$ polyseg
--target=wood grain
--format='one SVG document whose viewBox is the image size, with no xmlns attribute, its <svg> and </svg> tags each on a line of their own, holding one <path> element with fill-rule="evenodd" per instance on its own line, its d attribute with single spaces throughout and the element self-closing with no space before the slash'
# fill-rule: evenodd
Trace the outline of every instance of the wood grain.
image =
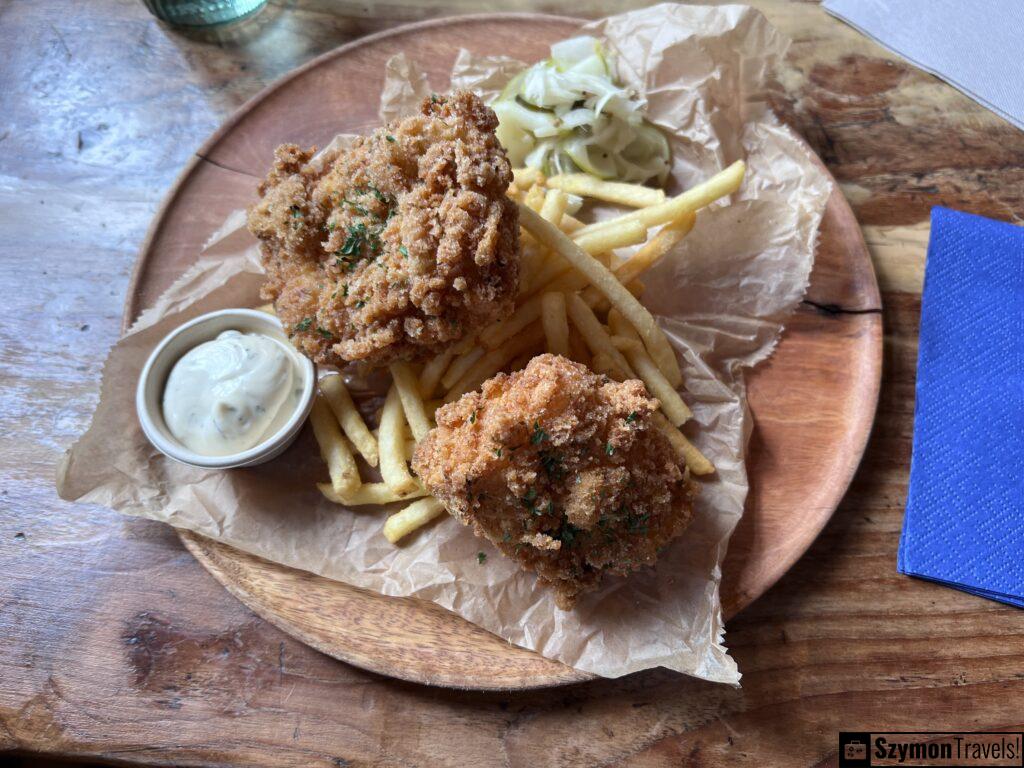
<svg viewBox="0 0 1024 768">
<path fill-rule="evenodd" d="M 762 594 L 803 554 L 838 505 L 859 462 L 874 415 L 881 372 L 880 298 L 870 257 L 848 204 L 837 190 L 831 195 L 819 234 L 818 252 L 804 311 L 792 319 L 772 362 L 750 376 L 750 402 L 756 425 L 749 465 L 751 492 L 743 521 L 733 538 L 724 572 L 723 605 L 729 618 Z M 203 243 L 230 209 L 244 206 L 253 196 L 251 188 L 279 144 L 324 145 L 338 132 L 363 132 L 379 122 L 376 114 L 386 61 L 400 51 L 423 65 L 435 88 L 445 89 L 449 70 L 461 47 L 482 55 L 495 46 L 524 61 L 540 58 L 552 42 L 574 35 L 579 22 L 550 16 L 503 14 L 433 20 L 379 33 L 319 57 L 249 101 L 203 145 L 158 214 L 128 289 L 125 325 L 198 257 Z M 273 564 L 184 532 L 185 545 L 221 583 L 259 615 L 325 653 L 363 668 L 416 682 L 479 689 L 524 689 L 584 680 L 591 677 L 514 646 L 424 602 L 390 599 Z M 244 179 L 251 189 L 239 195 Z"/>
<path fill-rule="evenodd" d="M 1023 221 L 1024 135 L 946 85 L 898 60 L 808 2 L 752 0 L 792 42 L 772 106 L 823 157 L 866 232 L 883 291 L 883 379 L 877 417 L 863 462 L 839 509 L 802 559 L 762 598 L 729 621 L 726 642 L 745 676 L 738 691 L 656 672 L 532 693 L 470 693 L 401 683 L 334 661 L 256 617 L 208 574 L 167 527 L 56 499 L 52 476 L 61 453 L 82 430 L 95 403 L 102 357 L 118 335 L 129 274 L 157 205 L 195 150 L 235 109 L 273 79 L 329 49 L 396 22 L 495 6 L 466 0 L 356 4 L 303 0 L 273 7 L 257 33 L 220 44 L 191 40 L 158 25 L 137 1 L 0 3 L 0 372 L 0 696 L 0 749 L 30 752 L 26 765 L 46 756 L 125 765 L 384 766 L 746 767 L 835 765 L 839 730 L 883 727 L 916 730 L 960 728 L 1020 730 L 1024 725 L 1024 612 L 895 573 L 895 559 L 910 459 L 918 321 L 928 208 L 937 202 L 997 218 Z M 594 17 L 640 3 L 583 0 L 571 12 Z M 566 12 L 550 3 L 516 0 L 503 9 Z"/>
</svg>

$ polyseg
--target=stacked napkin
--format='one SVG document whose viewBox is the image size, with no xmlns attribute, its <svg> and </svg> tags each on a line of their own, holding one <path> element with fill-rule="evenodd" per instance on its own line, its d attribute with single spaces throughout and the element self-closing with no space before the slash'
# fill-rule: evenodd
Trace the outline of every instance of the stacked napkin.
<svg viewBox="0 0 1024 768">
<path fill-rule="evenodd" d="M 920 68 L 941 78 L 1024 130 L 1024 59 L 1021 55 L 1021 41 L 1024 37 L 1024 2 L 1018 0 L 837 0 L 825 0 L 824 9 L 842 19 Z"/>
<path fill-rule="evenodd" d="M 909 492 L 898 558 L 899 572 L 933 580 L 985 597 L 1024 607 L 1024 228 L 937 207 L 933 211 L 922 305 L 912 461 Z"/>
</svg>

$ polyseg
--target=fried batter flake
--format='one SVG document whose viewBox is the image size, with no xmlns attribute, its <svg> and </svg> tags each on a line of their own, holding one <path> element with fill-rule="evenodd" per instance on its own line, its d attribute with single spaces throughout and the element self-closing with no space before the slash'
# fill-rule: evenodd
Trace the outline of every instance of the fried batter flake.
<svg viewBox="0 0 1024 768">
<path fill-rule="evenodd" d="M 604 573 L 623 575 L 654 562 L 660 549 L 683 531 L 691 520 L 694 487 L 667 439 L 652 422 L 651 415 L 658 406 L 640 381 L 615 382 L 563 357 L 547 354 L 536 357 L 522 371 L 494 376 L 476 391 L 438 410 L 436 427 L 418 447 L 412 464 L 428 488 L 454 516 L 553 588 L 560 608 L 571 608 L 580 592 L 595 589 Z"/>
<path fill-rule="evenodd" d="M 494 134 L 497 118 L 474 94 L 464 91 L 423 101 L 420 114 L 397 121 L 353 143 L 322 170 L 309 163 L 314 151 L 287 144 L 276 149 L 274 166 L 259 187 L 260 200 L 248 212 L 248 228 L 259 240 L 267 277 L 262 296 L 271 301 L 297 347 L 316 362 L 339 367 L 354 360 L 380 365 L 399 359 L 415 359 L 440 350 L 511 312 L 518 285 L 518 218 L 515 205 L 505 194 L 512 177 L 508 161 Z"/>
</svg>

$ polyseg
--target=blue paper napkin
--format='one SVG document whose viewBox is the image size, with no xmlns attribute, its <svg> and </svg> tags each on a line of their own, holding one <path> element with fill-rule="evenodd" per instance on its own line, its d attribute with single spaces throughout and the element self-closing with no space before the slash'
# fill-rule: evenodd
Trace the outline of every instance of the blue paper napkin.
<svg viewBox="0 0 1024 768">
<path fill-rule="evenodd" d="M 910 485 L 897 565 L 901 573 L 934 580 L 978 595 L 1024 607 L 1024 228 L 946 209 L 933 208 L 923 296 Z"/>
</svg>

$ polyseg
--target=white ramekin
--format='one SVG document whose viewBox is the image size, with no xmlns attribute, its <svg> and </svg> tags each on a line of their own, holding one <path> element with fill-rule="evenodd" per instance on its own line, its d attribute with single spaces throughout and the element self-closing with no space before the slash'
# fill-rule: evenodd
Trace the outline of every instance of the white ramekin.
<svg viewBox="0 0 1024 768">
<path fill-rule="evenodd" d="M 246 309 L 226 309 L 202 315 L 180 326 L 165 337 L 152 352 L 141 373 L 136 392 L 136 406 L 139 420 L 146 437 L 160 452 L 182 463 L 204 468 L 224 469 L 257 465 L 273 459 L 286 449 L 296 438 L 311 410 L 316 389 L 316 370 L 314 364 L 296 350 L 286 336 L 279 320 L 274 316 L 258 310 Z M 213 339 L 225 330 L 260 333 L 280 341 L 295 361 L 302 389 L 295 411 L 280 429 L 255 446 L 245 451 L 223 456 L 205 456 L 189 450 L 174 438 L 165 424 L 162 411 L 162 395 L 167 378 L 175 363 L 187 352 L 200 344 Z"/>
</svg>

